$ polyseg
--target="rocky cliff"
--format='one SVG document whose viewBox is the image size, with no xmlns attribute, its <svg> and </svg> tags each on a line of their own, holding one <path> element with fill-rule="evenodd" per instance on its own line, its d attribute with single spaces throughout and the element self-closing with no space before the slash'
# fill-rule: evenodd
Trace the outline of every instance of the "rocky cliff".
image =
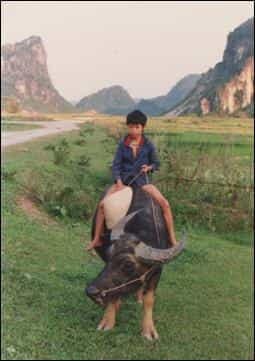
<svg viewBox="0 0 255 361">
<path fill-rule="evenodd" d="M 1 86 L 2 96 L 1 101 L 4 106 L 4 99 L 11 97 L 15 97 L 23 109 L 35 111 L 48 112 L 56 112 L 75 111 L 75 107 L 64 99 L 54 87 L 49 75 L 47 65 L 47 55 L 41 38 L 37 36 L 32 36 L 22 41 L 12 44 L 3 45 L 1 49 Z"/>
<path fill-rule="evenodd" d="M 187 95 L 185 99 L 175 106 L 170 109 L 165 115 L 183 115 L 191 113 L 195 113 L 201 115 L 207 114 L 213 112 L 224 114 L 233 114 L 241 110 L 247 111 L 251 115 L 253 114 L 254 102 L 254 40 L 253 35 L 254 23 L 254 19 L 252 18 L 243 23 L 228 34 L 226 48 L 225 48 L 222 61 L 216 64 L 214 68 L 210 68 L 206 73 L 203 73 L 195 88 Z"/>
<path fill-rule="evenodd" d="M 148 99 L 142 99 L 137 105 L 139 109 L 145 112 L 149 115 L 155 116 L 163 113 L 184 99 L 187 95 L 196 85 L 201 76 L 200 74 L 189 74 L 177 82 L 170 90 L 166 95 L 164 95 Z"/>
</svg>

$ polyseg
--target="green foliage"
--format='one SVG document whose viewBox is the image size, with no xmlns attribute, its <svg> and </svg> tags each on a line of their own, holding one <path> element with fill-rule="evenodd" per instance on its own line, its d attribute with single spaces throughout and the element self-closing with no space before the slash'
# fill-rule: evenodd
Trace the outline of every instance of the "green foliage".
<svg viewBox="0 0 255 361">
<path fill-rule="evenodd" d="M 85 145 L 86 144 L 86 140 L 81 138 L 82 139 L 78 139 L 74 141 L 74 144 L 81 146 Z"/>
<path fill-rule="evenodd" d="M 252 206 L 249 202 L 253 196 L 253 186 L 250 179 L 250 167 L 243 167 L 234 155 L 242 145 L 239 140 L 232 140 L 225 136 L 221 142 L 217 142 L 211 143 L 201 137 L 198 141 L 187 141 L 183 136 L 175 137 L 173 135 L 160 143 L 159 150 L 162 168 L 156 182 L 161 190 L 167 197 L 172 207 L 175 219 L 181 223 L 191 223 L 197 225 L 203 226 L 213 231 L 236 230 L 241 230 L 249 229 L 253 226 L 252 217 Z"/>
<path fill-rule="evenodd" d="M 71 160 L 71 147 L 65 138 L 55 143 L 51 143 L 44 147 L 45 150 L 49 150 L 53 152 L 53 164 L 47 164 L 43 166 L 35 166 L 31 169 L 26 171 L 23 175 L 22 183 L 27 190 L 29 190 L 31 196 L 38 200 L 51 215 L 81 219 L 86 219 L 91 216 L 94 204 L 93 198 L 94 193 L 90 186 L 89 173 L 90 157 L 82 154 Z"/>
<path fill-rule="evenodd" d="M 15 170 L 7 170 L 9 169 L 5 170 L 5 168 L 2 172 L 1 176 L 2 178 L 3 179 L 7 181 L 11 181 L 14 180 L 17 173 L 17 171 Z"/>
<path fill-rule="evenodd" d="M 252 256 L 252 230 L 243 229 L 243 219 L 237 214 L 235 230 L 227 225 L 226 211 L 209 213 L 207 203 L 214 203 L 214 199 L 219 203 L 221 188 L 211 184 L 208 192 L 206 187 L 183 182 L 176 183 L 169 178 L 176 175 L 165 171 L 168 163 L 181 174 L 190 175 L 200 159 L 196 180 L 205 177 L 213 183 L 215 174 L 215 163 L 220 164 L 220 147 L 222 141 L 217 135 L 196 133 L 172 134 L 167 146 L 184 165 L 179 165 L 162 153 L 162 169 L 153 181 L 156 186 L 163 187 L 160 176 L 167 176 L 169 184 L 168 196 L 176 220 L 176 235 L 179 240 L 181 224 L 187 224 L 187 247 L 183 254 L 164 268 L 156 294 L 153 316 L 160 338 L 157 342 L 151 343 L 141 337 L 140 328 L 143 312 L 132 295 L 123 300 L 115 328 L 107 333 L 95 330 L 105 312 L 84 295 L 84 289 L 103 268 L 102 261 L 84 252 L 84 246 L 90 242 L 91 215 L 87 218 L 79 218 L 83 211 L 88 212 L 92 203 L 94 208 L 102 191 L 110 181 L 110 174 L 106 164 L 111 161 L 115 149 L 114 142 L 109 142 L 109 152 L 104 153 L 105 145 L 101 142 L 106 136 L 98 130 L 83 148 L 73 145 L 66 164 L 55 165 L 51 153 L 43 149 L 44 140 L 28 143 L 29 152 L 21 152 L 18 146 L 7 151 L 4 158 L 6 172 L 17 171 L 15 182 L 8 178 L 4 178 L 3 217 L 4 240 L 2 266 L 4 310 L 3 323 L 2 359 L 33 360 L 91 360 L 116 359 L 149 360 L 245 360 L 252 359 Z M 59 217 L 57 224 L 51 225 L 32 218 L 16 206 L 17 191 L 21 190 L 16 182 L 27 185 L 35 196 L 39 196 L 43 207 Z M 243 176 L 249 173 L 249 148 L 244 137 L 235 140 L 233 147 L 228 150 L 230 164 L 236 163 L 236 167 Z M 80 157 L 85 154 L 91 159 L 88 167 L 79 165 Z M 162 152 L 166 138 L 159 136 L 155 140 Z M 195 201 L 198 194 L 202 200 L 195 207 L 188 203 L 189 197 Z M 72 144 L 76 137 L 70 133 L 67 140 Z M 226 223 L 222 235 L 216 230 Z M 204 212 L 208 212 L 207 217 L 201 221 Z M 210 230 L 204 230 L 210 221 Z M 229 178 L 223 172 L 224 181 Z M 215 233 L 210 232 L 216 224 Z"/>
<path fill-rule="evenodd" d="M 65 216 L 76 219 L 87 219 L 90 217 L 93 210 L 94 202 L 93 198 L 94 194 L 91 190 L 89 182 L 88 170 L 89 158 L 82 156 L 74 160 L 70 160 L 63 163 L 56 168 L 49 165 L 34 167 L 23 174 L 22 183 L 29 192 L 31 196 L 38 200 L 49 213 L 56 216 L 65 217 Z"/>
<path fill-rule="evenodd" d="M 82 127 L 79 133 L 79 138 L 76 140 L 75 140 L 74 144 L 82 146 L 82 145 L 86 145 L 88 140 L 93 134 L 95 130 L 94 124 L 92 123 L 85 123 Z"/>
<path fill-rule="evenodd" d="M 56 144 L 50 144 L 48 145 L 43 149 L 47 150 L 51 150 L 53 153 L 54 159 L 54 163 L 57 165 L 66 163 L 68 159 L 68 157 L 70 153 L 70 146 L 67 140 L 66 139 L 62 139 Z"/>
<path fill-rule="evenodd" d="M 85 138 L 90 137 L 94 134 L 95 130 L 95 127 L 93 123 L 88 123 L 90 122 L 86 123 L 82 126 L 82 127 L 79 133 L 80 136 Z"/>
</svg>

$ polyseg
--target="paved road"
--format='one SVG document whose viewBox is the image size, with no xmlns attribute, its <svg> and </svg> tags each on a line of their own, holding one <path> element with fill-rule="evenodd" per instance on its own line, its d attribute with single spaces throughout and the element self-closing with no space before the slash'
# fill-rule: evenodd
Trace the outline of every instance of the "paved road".
<svg viewBox="0 0 255 361">
<path fill-rule="evenodd" d="M 73 130 L 79 129 L 79 125 L 91 119 L 81 120 L 75 120 L 70 120 L 46 121 L 35 122 L 37 121 L 8 121 L 8 124 L 12 123 L 19 124 L 38 124 L 44 128 L 38 129 L 25 130 L 17 131 L 1 131 L 1 148 L 4 148 L 8 146 L 26 142 L 36 138 L 45 136 L 53 134 L 61 133 Z"/>
</svg>

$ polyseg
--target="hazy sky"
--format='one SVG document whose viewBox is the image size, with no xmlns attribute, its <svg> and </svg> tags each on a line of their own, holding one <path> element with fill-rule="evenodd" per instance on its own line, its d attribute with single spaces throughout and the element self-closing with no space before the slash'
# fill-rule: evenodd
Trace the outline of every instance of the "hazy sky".
<svg viewBox="0 0 255 361">
<path fill-rule="evenodd" d="M 2 44 L 18 42 L 33 35 L 41 36 L 47 53 L 48 70 L 54 85 L 67 100 L 77 100 L 102 88 L 118 84 L 123 86 L 134 98 L 146 98 L 166 94 L 175 83 L 187 74 L 205 72 L 222 59 L 228 33 L 253 15 L 254 8 L 253 1 L 131 1 L 30 1 L 1 1 Z"/>
</svg>

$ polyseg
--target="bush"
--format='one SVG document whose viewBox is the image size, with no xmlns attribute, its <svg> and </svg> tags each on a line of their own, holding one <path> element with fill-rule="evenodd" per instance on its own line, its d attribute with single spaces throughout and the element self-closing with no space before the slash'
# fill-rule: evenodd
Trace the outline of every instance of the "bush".
<svg viewBox="0 0 255 361">
<path fill-rule="evenodd" d="M 89 218 L 93 212 L 95 201 L 95 194 L 91 188 L 89 180 L 79 166 L 77 163 L 68 163 L 68 167 L 53 167 L 49 165 L 35 167 L 25 172 L 20 180 L 23 186 L 28 191 L 30 196 L 40 203 L 44 207 L 46 211 L 53 215 L 63 217 L 69 217 L 75 219 L 81 219 L 85 220 Z"/>
<path fill-rule="evenodd" d="M 72 159 L 71 154 L 72 148 L 65 138 L 52 144 L 47 145 L 44 149 L 53 152 L 53 163 L 49 163 L 45 165 L 39 165 L 25 172 L 20 180 L 22 185 L 29 193 L 29 195 L 42 204 L 42 205 L 50 214 L 61 217 L 69 217 L 73 219 L 81 219 L 86 220 L 90 218 L 95 207 L 95 203 L 100 192 L 103 185 L 96 179 L 96 174 L 91 174 L 89 169 L 91 158 L 83 154 Z M 104 178 L 100 177 L 101 182 Z"/>
<path fill-rule="evenodd" d="M 175 219 L 179 222 L 187 222 L 191 224 L 202 225 L 214 231 L 235 230 L 244 230 L 252 227 L 252 206 L 249 202 L 253 196 L 253 187 L 250 180 L 250 171 L 248 167 L 241 164 L 234 155 L 235 149 L 235 144 L 227 141 L 223 142 L 214 147 L 210 144 L 206 142 L 193 142 L 192 147 L 186 142 L 182 142 L 180 138 L 172 138 L 160 145 L 159 149 L 161 162 L 161 170 L 156 179 L 159 187 L 168 199 L 174 214 Z"/>
<path fill-rule="evenodd" d="M 11 113 L 17 113 L 21 111 L 21 106 L 20 102 L 17 98 L 13 97 L 3 97 L 3 108 L 6 112 Z"/>
<path fill-rule="evenodd" d="M 44 149 L 53 151 L 54 161 L 55 164 L 57 165 L 66 163 L 68 159 L 68 157 L 70 153 L 70 146 L 66 139 L 63 139 L 56 144 L 51 144 L 47 145 Z"/>
</svg>

